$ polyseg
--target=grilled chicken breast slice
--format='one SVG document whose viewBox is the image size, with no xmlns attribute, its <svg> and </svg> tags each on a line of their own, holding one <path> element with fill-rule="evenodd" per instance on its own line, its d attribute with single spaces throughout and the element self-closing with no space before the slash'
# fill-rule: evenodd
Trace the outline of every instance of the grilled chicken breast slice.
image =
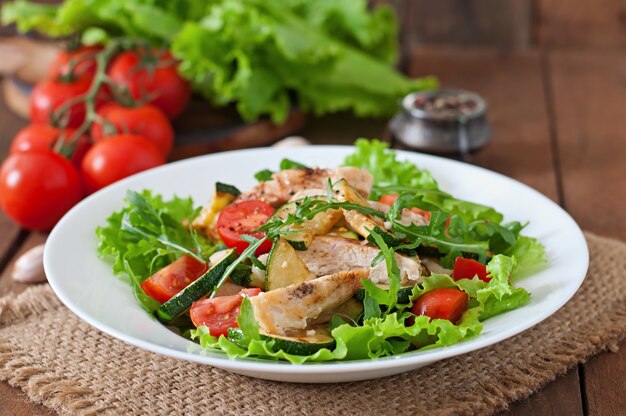
<svg viewBox="0 0 626 416">
<path fill-rule="evenodd" d="M 352 297 L 360 287 L 360 280 L 368 276 L 368 270 L 352 270 L 347 272 L 343 272 L 321 277 L 317 279 L 294 284 L 286 287 L 265 292 L 250 298 L 254 313 L 261 330 L 268 333 L 281 335 L 293 331 L 305 329 L 311 321 L 317 318 L 323 313 L 340 305 Z"/>
<path fill-rule="evenodd" d="M 241 194 L 235 201 L 238 202 L 247 200 L 260 199 L 265 201 L 274 207 L 278 207 L 289 201 L 291 197 L 300 191 L 307 189 L 326 189 L 329 177 L 333 183 L 341 179 L 345 179 L 349 183 L 363 195 L 369 195 L 373 181 L 373 177 L 369 172 L 353 167 L 341 167 L 325 169 L 318 168 L 296 169 L 290 169 L 274 173 L 272 180 L 259 183 L 249 192 Z"/>
<path fill-rule="evenodd" d="M 380 251 L 377 247 L 355 240 L 332 236 L 317 236 L 312 241 L 307 250 L 297 252 L 310 271 L 317 276 L 338 273 L 342 271 L 362 269 L 370 270 L 369 278 L 375 283 L 388 283 L 389 279 L 386 268 L 385 262 L 381 262 L 372 268 L 370 264 Z M 421 279 L 421 268 L 419 259 L 415 257 L 407 257 L 396 253 L 395 255 L 401 274 L 401 284 L 419 283 Z"/>
</svg>

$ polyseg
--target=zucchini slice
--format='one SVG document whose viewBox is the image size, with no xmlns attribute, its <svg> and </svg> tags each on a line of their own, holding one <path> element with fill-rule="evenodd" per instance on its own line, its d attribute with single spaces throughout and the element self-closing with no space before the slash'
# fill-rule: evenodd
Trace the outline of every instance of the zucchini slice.
<svg viewBox="0 0 626 416">
<path fill-rule="evenodd" d="M 288 229 L 292 231 L 298 231 L 297 233 L 285 235 L 284 238 L 297 250 L 306 250 L 315 235 L 326 235 L 342 217 L 341 211 L 337 210 L 328 210 L 319 213 L 313 218 L 301 224 L 289 226 Z M 289 214 L 294 214 L 303 200 L 297 200 L 285 204 L 276 211 L 275 216 L 283 220 L 287 218 Z M 324 199 L 324 197 L 317 197 L 320 199 Z"/>
<path fill-rule="evenodd" d="M 219 212 L 232 202 L 242 193 L 234 186 L 217 182 L 215 185 L 215 192 L 210 204 L 204 207 L 192 223 L 193 228 L 201 232 L 212 238 L 210 230 Z"/>
<path fill-rule="evenodd" d="M 344 208 L 343 213 L 344 217 L 349 226 L 357 233 L 375 245 L 375 241 L 370 236 L 371 231 L 375 230 L 380 234 L 387 245 L 391 247 L 400 245 L 400 241 L 390 233 L 382 228 L 381 224 L 377 223 L 372 217 L 368 215 L 355 210 L 345 210 Z M 343 179 L 333 186 L 334 190 L 334 194 L 339 201 L 344 202 L 350 202 L 369 207 L 366 199 L 361 195 Z"/>
<path fill-rule="evenodd" d="M 321 324 L 330 322 L 333 316 L 336 315 L 342 318 L 348 318 L 354 321 L 358 321 L 361 317 L 363 313 L 364 309 L 363 305 L 362 300 L 356 299 L 356 294 L 355 297 L 348 299 L 347 301 L 333 309 L 330 310 L 323 313 L 317 318 L 309 322 L 312 324 Z"/>
<path fill-rule="evenodd" d="M 290 244 L 284 238 L 278 238 L 273 245 L 268 257 L 265 276 L 265 290 L 269 291 L 305 281 L 315 278 Z"/>
<path fill-rule="evenodd" d="M 411 285 L 409 286 L 405 286 L 401 287 L 398 291 L 397 298 L 397 302 L 401 304 L 409 303 L 411 294 L 415 285 Z M 363 302 L 365 297 L 365 289 L 361 288 L 355 293 L 354 298 L 358 301 Z M 376 285 L 384 290 L 388 290 L 390 285 L 380 283 Z"/>
<path fill-rule="evenodd" d="M 304 330 L 292 333 L 288 335 L 277 335 L 264 333 L 260 333 L 261 340 L 274 341 L 271 347 L 273 351 L 277 352 L 281 350 L 288 354 L 301 355 L 310 355 L 324 348 L 331 350 L 335 347 L 336 343 L 330 332 L 324 325 L 315 325 L 308 330 Z M 228 328 L 228 339 L 236 344 L 244 347 L 241 343 L 243 334 L 240 328 Z"/>
<path fill-rule="evenodd" d="M 203 297 L 212 291 L 227 268 L 238 256 L 235 250 L 231 249 L 229 253 L 219 262 L 208 270 L 206 273 L 190 284 L 169 300 L 161 305 L 157 311 L 158 317 L 167 322 L 174 319 L 186 311 L 191 307 L 192 303 Z"/>
</svg>

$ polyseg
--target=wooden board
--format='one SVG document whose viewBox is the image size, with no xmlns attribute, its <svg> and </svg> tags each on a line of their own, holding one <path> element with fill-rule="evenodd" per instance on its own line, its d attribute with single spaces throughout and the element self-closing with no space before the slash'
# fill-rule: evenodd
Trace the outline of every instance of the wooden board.
<svg viewBox="0 0 626 416">
<path fill-rule="evenodd" d="M 537 17 L 536 26 L 538 44 L 544 47 L 552 49 L 558 48 L 581 49 L 623 49 L 626 45 L 626 8 L 623 0 L 566 1 L 560 0 L 539 0 L 536 4 L 536 13 Z"/>
</svg>

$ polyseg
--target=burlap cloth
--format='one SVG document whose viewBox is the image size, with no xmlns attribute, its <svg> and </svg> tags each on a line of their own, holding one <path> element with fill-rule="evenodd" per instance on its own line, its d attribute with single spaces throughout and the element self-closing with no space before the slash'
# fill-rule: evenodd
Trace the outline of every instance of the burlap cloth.
<svg viewBox="0 0 626 416">
<path fill-rule="evenodd" d="M 32 288 L 17 297 L 6 297 L 0 300 L 0 378 L 21 389 L 33 400 L 64 414 L 166 414 L 170 415 L 215 414 L 257 415 L 262 414 L 429 414 L 489 414 L 527 396 L 571 367 L 606 348 L 614 349 L 626 333 L 626 244 L 587 233 L 591 262 L 587 278 L 573 299 L 549 319 L 517 336 L 488 348 L 438 362 L 431 366 L 396 376 L 362 382 L 321 385 L 289 384 L 255 379 L 228 373 L 211 367 L 168 358 L 135 348 L 104 334 L 82 322 L 60 303 L 47 285 Z"/>
</svg>

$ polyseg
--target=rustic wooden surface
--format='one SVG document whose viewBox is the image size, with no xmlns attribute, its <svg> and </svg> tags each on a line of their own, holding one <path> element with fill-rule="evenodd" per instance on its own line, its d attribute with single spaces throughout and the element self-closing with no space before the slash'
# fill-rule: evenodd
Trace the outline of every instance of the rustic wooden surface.
<svg viewBox="0 0 626 416">
<path fill-rule="evenodd" d="M 540 52 L 502 53 L 491 51 L 434 50 L 420 49 L 413 52 L 408 58 L 407 68 L 412 75 L 431 73 L 439 75 L 444 85 L 472 89 L 485 96 L 489 104 L 489 117 L 494 129 L 493 143 L 473 156 L 472 163 L 503 173 L 530 185 L 565 207 L 584 229 L 626 240 L 626 162 L 626 105 L 626 57 L 610 52 Z M 562 375 L 526 400 L 513 404 L 507 415 L 623 415 L 626 405 L 626 343 L 622 342 L 618 353 L 606 352 L 592 358 L 589 362 Z M 385 120 L 358 120 L 344 113 L 318 119 L 310 119 L 302 134 L 315 143 L 350 143 L 357 137 L 387 137 Z M 15 255 L 45 240 L 45 235 L 22 232 L 0 212 L 0 295 L 23 290 L 24 286 L 12 283 L 9 274 Z M 24 394 L 4 383 L 0 383 L 0 415 L 32 414 L 52 414 L 46 408 L 28 402 Z M 12 115 L 0 104 L 0 157 L 4 157 L 11 138 L 23 122 Z"/>
</svg>

